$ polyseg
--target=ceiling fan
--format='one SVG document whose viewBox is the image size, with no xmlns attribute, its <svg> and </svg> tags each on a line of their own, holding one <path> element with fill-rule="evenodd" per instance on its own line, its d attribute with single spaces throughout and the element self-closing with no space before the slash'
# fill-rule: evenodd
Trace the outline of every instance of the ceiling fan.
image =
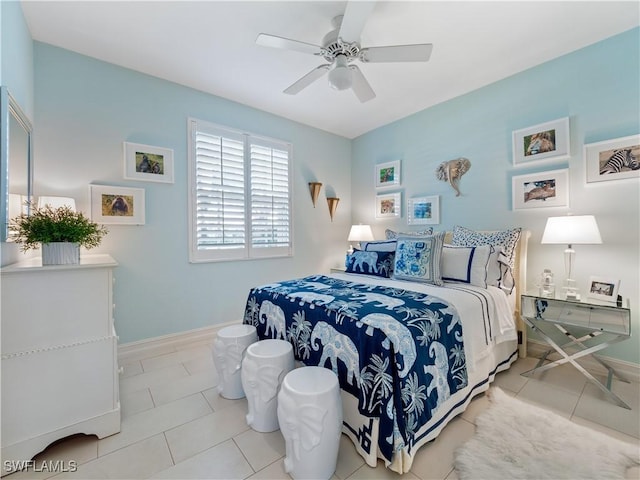
<svg viewBox="0 0 640 480">
<path fill-rule="evenodd" d="M 375 2 L 349 1 L 343 14 L 334 18 L 332 22 L 334 29 L 324 36 L 321 46 L 264 33 L 259 34 L 256 40 L 257 45 L 293 50 L 322 57 L 328 62 L 317 67 L 285 89 L 284 93 L 294 95 L 310 85 L 328 72 L 328 80 L 331 87 L 338 90 L 352 88 L 356 96 L 363 103 L 375 98 L 375 93 L 357 65 L 353 64 L 356 60 L 365 63 L 400 62 L 425 62 L 429 60 L 433 48 L 433 44 L 422 44 L 370 47 L 361 48 L 360 43 L 360 36 L 369 15 L 375 6 Z"/>
</svg>

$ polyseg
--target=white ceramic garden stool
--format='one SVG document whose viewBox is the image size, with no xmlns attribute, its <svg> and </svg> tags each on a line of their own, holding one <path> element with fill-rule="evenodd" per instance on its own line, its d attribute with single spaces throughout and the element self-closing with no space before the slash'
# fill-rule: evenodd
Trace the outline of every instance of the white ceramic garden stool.
<svg viewBox="0 0 640 480">
<path fill-rule="evenodd" d="M 286 446 L 285 469 L 295 480 L 308 479 L 328 479 L 335 473 L 343 419 L 342 406 L 338 380 L 332 370 L 319 367 L 303 367 L 290 371 L 284 378 L 278 397 L 278 416 L 280 427 Z"/>
<path fill-rule="evenodd" d="M 288 341 L 273 339 L 266 339 L 250 345 L 247 349 L 243 360 L 241 373 L 242 385 L 248 401 L 248 413 L 246 417 L 247 423 L 253 430 L 260 432 L 270 432 L 280 429 L 277 414 L 277 395 L 285 375 L 294 369 L 294 358 L 292 345 Z"/>
<path fill-rule="evenodd" d="M 241 324 L 243 325 L 233 325 L 222 328 L 217 334 L 217 336 L 213 343 L 213 358 L 219 377 L 218 391 L 221 396 L 228 399 L 237 399 L 246 396 L 242 387 L 241 372 L 241 367 L 243 356 L 248 346 L 258 341 L 257 332 L 255 326 Z"/>
</svg>

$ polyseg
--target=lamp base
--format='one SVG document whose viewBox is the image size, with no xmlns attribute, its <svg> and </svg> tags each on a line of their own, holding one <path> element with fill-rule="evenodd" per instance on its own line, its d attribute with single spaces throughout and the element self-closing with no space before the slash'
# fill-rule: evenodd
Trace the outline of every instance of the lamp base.
<svg viewBox="0 0 640 480">
<path fill-rule="evenodd" d="M 571 279 L 567 279 L 563 288 L 565 292 L 565 296 L 566 300 L 573 301 L 580 301 L 580 295 L 579 290 L 576 286 L 575 280 Z"/>
</svg>

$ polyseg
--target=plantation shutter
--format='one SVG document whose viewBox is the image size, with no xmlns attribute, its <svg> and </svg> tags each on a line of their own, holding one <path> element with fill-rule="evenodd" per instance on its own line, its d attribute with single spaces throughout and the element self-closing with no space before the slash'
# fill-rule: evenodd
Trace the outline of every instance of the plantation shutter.
<svg viewBox="0 0 640 480">
<path fill-rule="evenodd" d="M 253 250 L 253 256 L 262 256 L 264 249 L 270 249 L 270 254 L 274 254 L 276 248 L 282 254 L 286 254 L 289 248 L 291 227 L 290 222 L 289 165 L 289 151 L 285 146 L 263 141 L 250 143 L 251 211 L 251 246 Z"/>
<path fill-rule="evenodd" d="M 190 260 L 195 262 L 281 256 L 291 255 L 290 144 L 253 136 L 196 120 L 190 120 L 190 220 Z"/>
</svg>

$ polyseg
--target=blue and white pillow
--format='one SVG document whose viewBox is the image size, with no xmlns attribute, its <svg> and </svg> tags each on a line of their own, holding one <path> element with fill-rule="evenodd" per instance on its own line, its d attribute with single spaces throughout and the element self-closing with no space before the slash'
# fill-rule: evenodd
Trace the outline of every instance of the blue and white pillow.
<svg viewBox="0 0 640 480">
<path fill-rule="evenodd" d="M 443 285 L 440 265 L 445 233 L 441 232 L 434 235 L 420 237 L 410 236 L 397 238 L 397 244 L 395 258 L 393 278 L 396 279 L 427 283 L 438 285 Z"/>
<path fill-rule="evenodd" d="M 465 283 L 484 288 L 487 288 L 488 266 L 489 260 L 494 248 L 490 245 L 484 245 L 475 247 L 471 247 L 444 245 L 442 253 L 442 279 L 447 282 Z"/>
<path fill-rule="evenodd" d="M 515 262 L 515 252 L 516 246 L 521 234 L 521 227 L 500 231 L 484 232 L 480 232 L 456 225 L 454 228 L 452 238 L 452 245 L 457 246 L 470 246 L 491 245 L 495 247 L 499 246 L 503 246 L 503 253 L 506 257 L 510 268 L 513 269 Z"/>
<path fill-rule="evenodd" d="M 354 252 L 347 256 L 345 265 L 347 273 L 365 274 L 388 278 L 392 275 L 394 264 L 394 252 L 382 252 L 354 250 Z"/>
<path fill-rule="evenodd" d="M 433 234 L 433 227 L 428 227 L 424 230 L 413 232 L 399 232 L 389 229 L 385 229 L 385 238 L 388 240 L 393 240 L 399 237 L 404 236 L 424 236 Z"/>
<path fill-rule="evenodd" d="M 361 250 L 367 251 L 386 252 L 395 252 L 396 246 L 396 240 L 385 240 L 383 241 L 375 241 L 361 242 Z"/>
</svg>

